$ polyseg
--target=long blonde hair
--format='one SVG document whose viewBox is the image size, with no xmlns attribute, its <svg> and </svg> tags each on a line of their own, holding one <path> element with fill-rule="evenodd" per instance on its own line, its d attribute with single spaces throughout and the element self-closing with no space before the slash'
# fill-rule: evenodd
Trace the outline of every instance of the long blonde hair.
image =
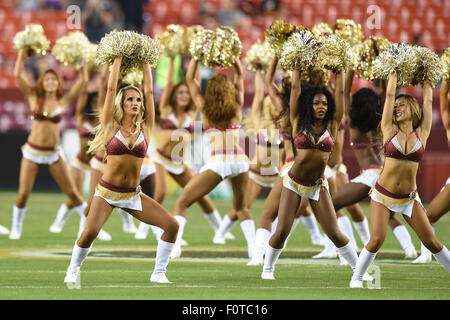
<svg viewBox="0 0 450 320">
<path fill-rule="evenodd" d="M 129 85 L 119 90 L 115 98 L 113 118 L 117 123 L 121 124 L 122 119 L 124 114 L 123 109 L 123 104 L 125 97 L 125 92 L 130 89 L 138 91 L 142 103 L 140 112 L 136 120 L 136 129 L 135 133 L 141 129 L 141 125 L 144 121 L 145 117 L 145 103 L 143 94 L 141 90 L 137 87 L 133 85 Z M 99 125 L 92 129 L 92 133 L 96 135 L 93 140 L 89 142 L 89 148 L 87 153 L 96 153 L 101 151 L 105 151 L 105 131 L 101 123 Z M 99 116 L 100 118 L 101 113 L 100 111 Z"/>
<path fill-rule="evenodd" d="M 399 94 L 395 99 L 395 101 L 399 99 L 400 98 L 404 98 L 409 106 L 410 108 L 413 126 L 414 131 L 420 124 L 422 119 L 422 116 L 421 109 L 418 102 L 413 96 L 405 94 Z"/>
</svg>

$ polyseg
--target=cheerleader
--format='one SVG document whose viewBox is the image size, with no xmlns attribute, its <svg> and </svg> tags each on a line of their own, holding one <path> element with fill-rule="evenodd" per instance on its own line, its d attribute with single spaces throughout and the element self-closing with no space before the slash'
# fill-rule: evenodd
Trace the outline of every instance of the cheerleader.
<svg viewBox="0 0 450 320">
<path fill-rule="evenodd" d="M 243 73 L 240 61 L 236 60 L 233 66 L 235 73 L 234 83 L 224 74 L 215 74 L 208 82 L 206 89 L 205 96 L 202 95 L 199 85 L 195 80 L 195 75 L 199 66 L 199 61 L 192 59 L 189 65 L 186 77 L 188 88 L 195 105 L 201 113 L 204 129 L 210 138 L 211 156 L 208 161 L 184 188 L 175 205 L 174 215 L 180 226 L 176 244 L 172 256 L 173 258 L 181 256 L 181 248 L 180 243 L 187 217 L 187 210 L 193 203 L 213 190 L 222 180 L 229 178 L 232 186 L 233 194 L 233 207 L 241 223 L 241 227 L 247 240 L 248 254 L 251 255 L 254 241 L 255 228 L 253 219 L 249 212 L 245 198 L 248 182 L 249 161 L 243 150 L 239 146 L 241 113 L 244 97 Z"/>
<path fill-rule="evenodd" d="M 436 195 L 427 208 L 427 213 L 429 220 L 432 225 L 435 223 L 450 210 L 450 177 L 449 177 L 439 193 Z M 449 147 L 450 147 L 450 109 L 449 86 L 449 80 L 443 79 L 440 91 L 440 109 L 442 122 L 445 128 Z M 432 253 L 421 242 L 421 255 L 412 263 L 429 263 L 432 259 Z"/>
<path fill-rule="evenodd" d="M 13 209 L 12 226 L 9 239 L 20 239 L 21 235 L 28 197 L 32 190 L 38 170 L 40 165 L 48 165 L 50 172 L 62 190 L 70 198 L 66 204 L 69 209 L 75 209 L 81 216 L 86 205 L 71 178 L 66 165 L 62 157 L 62 151 L 60 145 L 60 130 L 59 123 L 64 111 L 77 96 L 87 81 L 87 68 L 83 67 L 78 79 L 66 95 L 62 95 L 62 83 L 54 70 L 50 69 L 41 74 L 35 86 L 31 86 L 22 75 L 23 66 L 26 55 L 26 49 L 20 49 L 15 67 L 14 74 L 19 87 L 26 97 L 32 114 L 32 128 L 27 141 L 22 148 L 23 157 L 21 163 L 18 194 Z"/>
<path fill-rule="evenodd" d="M 274 81 L 278 58 L 274 57 L 269 67 L 265 80 L 273 108 L 273 116 L 276 120 L 277 127 L 280 129 L 283 140 L 284 152 L 280 168 L 278 171 L 278 176 L 265 201 L 263 211 L 255 235 L 255 243 L 254 252 L 250 261 L 246 266 L 253 266 L 262 265 L 264 260 L 264 255 L 270 235 L 275 231 L 278 220 L 278 211 L 282 187 L 282 180 L 291 168 L 294 161 L 294 154 L 295 150 L 291 140 L 291 127 L 289 119 L 289 99 L 291 91 L 291 81 L 290 76 L 283 77 L 281 84 L 281 88 L 278 88 Z M 308 207 L 308 202 L 305 197 L 301 202 L 296 214 L 294 220 L 291 230 L 285 242 L 285 244 L 299 222 L 301 220 L 311 236 L 312 243 L 315 245 L 323 245 L 323 238 L 318 227 L 317 222 L 314 215 Z"/>
<path fill-rule="evenodd" d="M 308 198 L 311 206 L 317 217 L 324 231 L 336 246 L 338 252 L 353 268 L 356 264 L 357 258 L 356 252 L 351 242 L 340 230 L 337 223 L 336 214 L 332 205 L 327 182 L 324 178 L 324 171 L 334 144 L 338 128 L 340 124 L 343 112 L 343 76 L 342 72 L 336 75 L 336 83 L 335 100 L 327 89 L 323 87 L 312 87 L 302 92 L 300 81 L 300 65 L 293 72 L 290 102 L 290 119 L 296 152 L 294 162 L 287 176 L 283 177 L 283 186 L 278 214 L 278 223 L 275 232 L 270 239 L 265 256 L 262 278 L 274 280 L 274 270 L 275 264 L 282 251 L 286 239 L 291 229 L 295 215 L 302 197 Z"/>
<path fill-rule="evenodd" d="M 388 78 L 387 93 L 381 121 L 381 129 L 383 136 L 385 161 L 379 178 L 370 194 L 371 198 L 370 208 L 371 220 L 371 232 L 370 239 L 359 255 L 358 261 L 349 285 L 352 288 L 363 288 L 362 276 L 371 264 L 384 241 L 389 218 L 389 211 L 401 213 L 427 248 L 432 252 L 435 259 L 450 273 L 450 253 L 447 248 L 440 243 L 434 234 L 431 226 L 416 190 L 416 178 L 419 162 L 424 154 L 426 143 L 431 130 L 432 120 L 432 87 L 427 79 L 423 85 L 424 95 L 423 100 L 422 117 L 419 105 L 413 97 L 406 95 L 395 96 L 397 80 L 397 75 L 395 72 Z"/>
<path fill-rule="evenodd" d="M 249 184 L 246 193 L 246 202 L 249 209 L 256 198 L 264 187 L 272 189 L 278 175 L 278 164 L 280 160 L 281 141 L 275 131 L 275 125 L 273 119 L 273 112 L 275 112 L 269 96 L 264 99 L 264 82 L 261 70 L 256 70 L 254 80 L 255 86 L 255 90 L 250 114 L 244 118 L 244 130 L 249 133 L 251 152 L 255 155 L 250 162 L 249 175 Z M 214 239 L 214 243 L 225 244 L 225 235 L 234 225 L 237 221 L 238 217 L 235 211 L 231 210 L 223 221 L 218 232 L 216 232 Z M 256 146 L 253 152 L 253 146 Z"/>
<path fill-rule="evenodd" d="M 106 170 L 106 155 L 104 150 L 101 150 L 93 156 L 90 162 L 90 195 L 87 207 L 84 213 L 85 213 L 80 222 L 78 237 L 80 236 L 86 225 L 86 218 L 90 209 L 90 205 L 96 189 L 96 187 Z M 156 168 L 148 153 L 146 153 L 142 164 L 139 176 L 140 178 L 140 186 L 143 193 L 151 198 L 154 198 L 155 186 L 155 176 Z M 123 230 L 126 233 L 130 233 L 134 234 L 138 231 L 134 224 L 133 217 L 128 212 L 117 206 L 117 210 L 121 218 Z M 102 73 L 102 85 L 100 88 L 99 93 L 100 101 L 104 101 L 106 88 L 103 84 L 107 83 L 108 75 L 107 71 L 104 76 Z M 105 231 L 101 229 L 97 238 L 100 240 L 112 240 L 112 237 Z M 126 84 L 121 84 L 121 88 L 126 86 Z M 108 65 L 104 68 L 108 71 Z M 161 232 L 162 235 L 162 230 L 158 228 Z M 103 104 L 99 106 L 102 108 Z"/>
<path fill-rule="evenodd" d="M 89 172 L 90 180 L 90 193 L 88 203 L 80 220 L 79 227 L 78 238 L 86 225 L 86 217 L 89 211 L 89 207 L 96 187 L 106 167 L 106 160 L 102 151 L 94 156 L 94 155 L 87 152 L 89 148 L 89 143 L 95 136 L 92 129 L 98 125 L 98 115 L 102 108 L 105 96 L 105 89 L 109 73 L 108 66 L 104 66 L 100 76 L 100 83 L 98 91 L 90 93 L 83 92 L 77 101 L 76 112 L 77 127 L 79 132 L 80 142 L 80 150 L 76 157 L 73 159 L 71 173 L 81 195 L 85 174 Z M 65 223 L 73 211 L 69 209 L 64 202 L 58 211 L 57 215 L 54 222 L 50 228 L 50 232 L 56 233 L 60 233 Z M 126 212 L 118 208 L 123 222 L 123 232 L 134 233 L 136 230 L 132 217 Z M 108 241 L 112 240 L 111 235 L 102 229 L 101 229 L 98 235 L 98 240 Z M 144 191 L 146 185 L 141 183 Z"/>
<path fill-rule="evenodd" d="M 160 130 L 158 136 L 156 153 L 153 157 L 156 168 L 156 181 L 155 200 L 162 205 L 167 191 L 167 173 L 183 188 L 190 180 L 194 175 L 193 171 L 183 162 L 183 151 L 187 146 L 190 141 L 190 136 L 193 132 L 194 110 L 194 106 L 186 83 L 182 82 L 176 85 L 173 84 L 173 58 L 171 58 L 169 65 L 167 83 L 161 95 L 159 106 L 160 119 L 159 124 Z M 210 199 L 206 195 L 198 200 L 198 203 L 202 209 L 204 215 L 215 232 L 218 228 L 221 221 L 221 216 Z M 142 223 L 141 222 L 138 233 L 134 236 L 139 239 L 144 239 L 147 234 L 149 226 Z M 159 239 L 160 232 L 153 228 L 153 231 Z M 175 130 L 177 133 L 177 140 L 173 135 Z M 180 143 L 185 144 L 180 149 Z M 175 150 L 180 150 L 179 154 Z"/>
<path fill-rule="evenodd" d="M 75 112 L 75 118 L 77 126 L 77 130 L 79 135 L 80 150 L 71 163 L 70 175 L 79 194 L 83 194 L 83 186 L 85 175 L 90 172 L 90 167 L 89 163 L 92 156 L 87 153 L 88 143 L 93 137 L 92 133 L 90 132 L 97 124 L 97 116 L 98 110 L 96 110 L 98 95 L 96 91 L 88 93 L 86 86 L 85 86 L 78 97 Z M 60 207 L 54 222 L 50 227 L 50 232 L 55 233 L 59 233 L 61 232 L 65 222 L 73 211 L 68 208 L 67 203 L 63 203 Z"/>
<path fill-rule="evenodd" d="M 258 69 L 255 74 L 255 90 L 250 117 L 252 122 L 252 127 L 255 131 L 256 141 L 255 158 L 251 161 L 249 173 L 249 186 L 247 192 L 247 204 L 250 207 L 254 200 L 259 194 L 263 188 L 272 188 L 278 174 L 278 167 L 282 150 L 281 137 L 278 137 L 275 131 L 273 104 L 271 102 L 270 96 L 264 97 L 264 86 L 262 72 Z"/>
<path fill-rule="evenodd" d="M 382 146 L 382 139 L 379 127 L 382 111 L 382 100 L 376 92 L 368 88 L 363 88 L 355 92 L 350 99 L 350 90 L 346 91 L 346 100 L 351 100 L 350 107 L 345 109 L 347 119 L 349 124 L 350 144 L 361 170 L 359 175 L 340 187 L 338 191 L 332 196 L 333 203 L 336 211 L 361 201 L 368 196 L 370 189 L 374 187 L 382 168 L 383 158 L 381 150 Z M 405 258 L 415 258 L 417 254 L 410 235 L 407 229 L 395 215 L 391 213 L 389 219 L 389 225 L 405 253 Z M 360 222 L 353 222 L 354 225 L 364 245 L 369 241 L 370 233 L 367 218 Z M 385 81 L 382 79 L 382 85 L 383 91 L 380 96 L 385 97 Z M 351 88 L 352 84 L 353 74 L 349 78 L 347 88 Z"/>
<path fill-rule="evenodd" d="M 158 226 L 164 230 L 157 247 L 155 268 L 150 278 L 150 282 L 170 283 L 165 274 L 169 260 L 169 256 L 176 238 L 178 227 L 176 220 L 161 206 L 157 202 L 140 192 L 139 181 L 139 173 L 148 148 L 148 143 L 154 122 L 153 84 L 150 65 L 143 64 L 144 77 L 143 84 L 143 93 L 136 86 L 127 86 L 123 88 L 116 94 L 119 72 L 122 58 L 118 57 L 114 61 L 108 82 L 108 86 L 100 121 L 100 127 L 90 147 L 89 152 L 94 152 L 104 147 L 106 151 L 107 158 L 106 169 L 100 180 L 90 206 L 86 227 L 74 246 L 70 263 L 64 281 L 70 288 L 78 285 L 80 267 L 90 250 L 91 246 L 99 231 L 110 215 L 114 207 L 120 207 L 141 221 Z"/>
</svg>

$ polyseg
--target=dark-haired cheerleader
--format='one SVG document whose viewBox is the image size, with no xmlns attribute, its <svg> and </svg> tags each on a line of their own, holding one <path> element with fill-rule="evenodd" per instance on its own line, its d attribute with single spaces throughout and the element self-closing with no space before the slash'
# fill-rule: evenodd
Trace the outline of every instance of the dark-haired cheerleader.
<svg viewBox="0 0 450 320">
<path fill-rule="evenodd" d="M 357 254 L 351 242 L 339 229 L 336 216 L 328 189 L 328 184 L 324 177 L 324 171 L 334 144 L 343 113 L 343 72 L 336 74 L 336 83 L 335 100 L 325 87 L 312 87 L 302 92 L 300 80 L 301 69 L 298 65 L 293 73 L 290 100 L 290 119 L 296 152 L 294 163 L 288 174 L 283 180 L 283 186 L 278 214 L 278 225 L 270 240 L 265 256 L 263 271 L 261 275 L 263 279 L 274 279 L 275 264 L 282 251 L 286 239 L 291 229 L 295 215 L 302 197 L 308 198 L 311 206 L 317 217 L 324 231 L 337 247 L 338 254 L 342 256 L 353 268 L 356 264 Z"/>
</svg>

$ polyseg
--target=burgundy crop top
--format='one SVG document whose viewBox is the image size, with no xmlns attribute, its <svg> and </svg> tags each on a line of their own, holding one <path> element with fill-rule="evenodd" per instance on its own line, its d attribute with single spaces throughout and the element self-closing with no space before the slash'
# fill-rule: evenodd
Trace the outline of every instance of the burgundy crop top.
<svg viewBox="0 0 450 320">
<path fill-rule="evenodd" d="M 62 117 L 62 108 L 60 107 L 58 107 L 55 111 L 50 114 L 47 113 L 49 112 L 44 112 L 40 113 L 36 111 L 33 111 L 32 114 L 31 118 L 32 120 L 41 121 L 50 121 L 54 123 L 58 123 L 61 121 Z"/>
<path fill-rule="evenodd" d="M 385 157 L 387 157 L 404 160 L 408 160 L 418 162 L 422 159 L 425 150 L 416 131 L 414 131 L 417 137 L 417 142 L 409 152 L 405 153 L 400 144 L 397 137 L 398 131 L 397 131 L 392 138 L 388 140 L 384 146 L 384 153 Z"/>
<path fill-rule="evenodd" d="M 303 132 L 305 131 L 300 131 L 294 138 L 294 145 L 296 149 L 316 149 L 320 150 L 324 152 L 331 152 L 334 146 L 334 142 L 328 130 L 326 130 L 319 139 L 316 144 L 314 137 L 309 133 Z"/>
<path fill-rule="evenodd" d="M 182 128 L 186 129 L 190 132 L 192 133 L 194 129 L 194 124 L 190 116 L 188 116 L 182 125 L 183 126 L 177 126 L 178 121 L 173 113 L 171 113 L 167 118 L 163 120 L 160 126 L 162 130 L 174 130 Z"/>
<path fill-rule="evenodd" d="M 82 126 L 79 130 L 79 136 L 82 138 L 94 138 L 95 136 L 92 132 L 93 127 L 92 126 L 89 122 L 84 122 Z"/>
<path fill-rule="evenodd" d="M 116 155 L 129 154 L 139 158 L 144 158 L 147 152 L 148 145 L 145 139 L 142 129 L 141 130 L 138 138 L 132 146 L 128 144 L 128 143 L 122 134 L 120 130 L 120 124 L 115 134 L 105 145 L 106 149 L 106 155 Z"/>
</svg>

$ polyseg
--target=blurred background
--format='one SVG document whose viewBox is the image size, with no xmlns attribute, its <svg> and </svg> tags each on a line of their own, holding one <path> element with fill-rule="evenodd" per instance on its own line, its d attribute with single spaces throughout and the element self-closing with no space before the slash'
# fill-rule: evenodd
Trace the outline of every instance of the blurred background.
<svg viewBox="0 0 450 320">
<path fill-rule="evenodd" d="M 97 43 L 110 30 L 134 30 L 154 37 L 165 29 L 167 24 L 179 24 L 185 26 L 198 24 L 210 29 L 223 25 L 232 27 L 237 31 L 242 42 L 242 58 L 253 43 L 264 40 L 265 29 L 275 20 L 280 18 L 289 23 L 311 27 L 315 24 L 325 22 L 333 27 L 337 19 L 351 19 L 362 25 L 365 36 L 378 35 L 386 38 L 393 42 L 406 42 L 427 47 L 439 54 L 450 45 L 450 0 L 269 0 L 110 0 L 0 0 L 0 145 L 2 151 L 0 177 L 0 189 L 17 189 L 21 152 L 20 148 L 26 140 L 31 123 L 24 97 L 16 85 L 13 73 L 17 53 L 12 46 L 13 37 L 29 23 L 41 24 L 52 46 L 55 40 L 73 30 L 82 30 L 92 43 Z M 418 188 L 423 201 L 428 202 L 437 194 L 450 174 L 450 155 L 439 111 L 439 86 L 434 90 L 433 109 L 433 127 L 425 156 L 420 165 L 418 180 Z M 44 69 L 53 68 L 57 70 L 68 89 L 77 78 L 77 73 L 73 68 L 59 64 L 51 54 L 41 57 L 33 56 L 26 60 L 26 76 L 33 82 Z M 63 136 L 63 146 L 68 162 L 77 152 L 76 144 L 77 134 L 75 127 L 74 103 L 64 115 L 61 125 Z M 155 73 L 155 100 L 160 95 L 165 83 L 167 59 L 162 59 Z M 36 181 L 35 190 L 59 189 L 46 169 L 42 168 Z M 347 136 L 344 151 L 344 163 L 348 166 L 350 178 L 357 175 L 359 169 L 349 146 Z M 246 86 L 245 108 L 250 107 L 253 91 L 253 72 L 247 71 L 245 76 Z M 400 89 L 422 101 L 422 90 L 420 86 Z M 355 77 L 352 92 L 367 86 L 374 87 L 372 83 Z M 186 66 L 186 60 L 179 57 L 177 64 L 177 79 L 182 79 Z M 205 82 L 213 72 L 204 67 L 201 74 Z M 176 192 L 178 188 L 172 187 L 171 191 Z"/>
</svg>

